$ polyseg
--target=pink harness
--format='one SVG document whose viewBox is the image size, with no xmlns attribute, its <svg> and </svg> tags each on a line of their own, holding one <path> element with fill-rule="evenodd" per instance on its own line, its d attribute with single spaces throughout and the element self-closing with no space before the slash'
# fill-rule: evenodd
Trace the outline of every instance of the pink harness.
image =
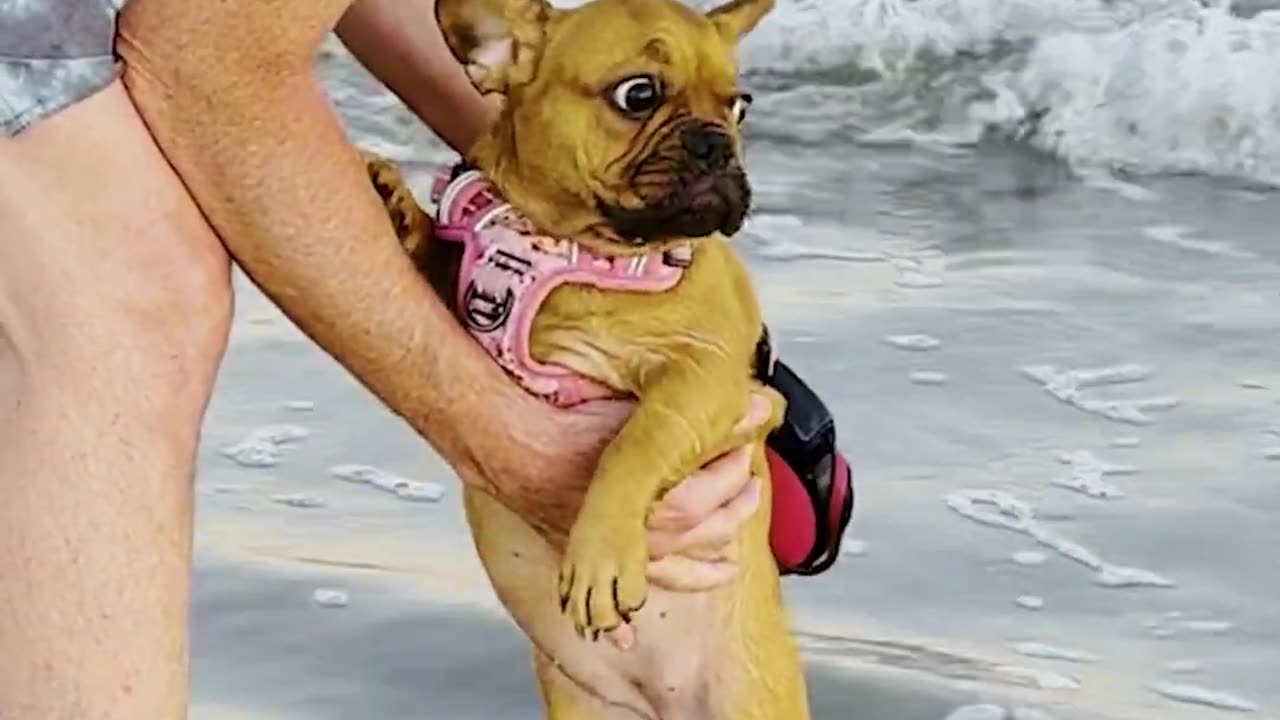
<svg viewBox="0 0 1280 720">
<path fill-rule="evenodd" d="M 447 172 L 436 177 L 431 200 L 437 204 L 435 237 L 465 245 L 459 270 L 457 307 L 468 330 L 494 359 L 532 393 L 564 408 L 590 400 L 620 396 L 617 391 L 560 365 L 539 363 L 529 353 L 530 330 L 537 310 L 552 290 L 564 283 L 580 283 L 607 290 L 654 293 L 668 290 L 678 283 L 691 258 L 691 246 L 637 256 L 600 257 L 574 241 L 550 237 L 536 230 L 529 221 L 504 201 L 478 171 L 468 170 L 451 180 Z"/>
</svg>

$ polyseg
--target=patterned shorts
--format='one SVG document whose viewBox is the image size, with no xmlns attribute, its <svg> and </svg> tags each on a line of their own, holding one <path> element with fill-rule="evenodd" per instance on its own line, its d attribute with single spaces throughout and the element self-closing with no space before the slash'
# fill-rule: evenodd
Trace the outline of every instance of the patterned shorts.
<svg viewBox="0 0 1280 720">
<path fill-rule="evenodd" d="M 96 93 L 115 80 L 120 72 L 113 52 L 116 18 L 125 0 L 0 0 L 0 137 L 15 135 L 36 122 Z"/>
</svg>

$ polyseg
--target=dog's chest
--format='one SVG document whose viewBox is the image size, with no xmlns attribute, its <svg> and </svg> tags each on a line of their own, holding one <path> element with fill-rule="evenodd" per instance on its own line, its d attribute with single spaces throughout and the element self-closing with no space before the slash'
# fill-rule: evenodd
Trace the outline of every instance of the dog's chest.
<svg viewBox="0 0 1280 720">
<path fill-rule="evenodd" d="M 739 367 L 748 374 L 762 320 L 745 270 L 724 240 L 710 239 L 699 242 L 692 261 L 678 284 L 662 293 L 613 292 L 592 287 L 565 285 L 550 295 L 531 324 L 530 353 L 540 361 L 566 367 L 617 390 L 639 396 L 647 379 L 664 366 L 693 357 L 727 357 L 733 359 L 721 367 Z"/>
<path fill-rule="evenodd" d="M 540 232 L 496 193 L 477 171 L 468 171 L 451 180 L 441 175 L 432 196 L 437 200 L 435 237 L 458 248 L 454 287 L 456 310 L 465 327 L 490 355 L 530 392 L 560 406 L 571 406 L 583 401 L 617 395 L 616 372 L 601 379 L 597 359 L 618 352 L 605 337 L 592 333 L 600 342 L 594 345 L 582 343 L 577 337 L 567 338 L 561 348 L 593 370 L 584 373 L 582 363 L 566 364 L 530 352 L 535 316 L 542 314 L 544 303 L 562 287 L 578 287 L 634 297 L 661 295 L 680 285 L 693 252 L 691 241 L 633 256 L 598 255 L 577 242 L 550 237 Z M 571 328 L 563 321 L 556 330 L 590 330 L 581 322 Z M 554 312 L 550 313 L 565 322 L 575 314 Z"/>
</svg>

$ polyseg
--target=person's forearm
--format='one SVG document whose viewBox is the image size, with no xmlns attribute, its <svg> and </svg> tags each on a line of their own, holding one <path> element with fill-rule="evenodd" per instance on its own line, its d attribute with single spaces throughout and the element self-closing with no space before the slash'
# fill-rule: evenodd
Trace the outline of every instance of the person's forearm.
<svg viewBox="0 0 1280 720">
<path fill-rule="evenodd" d="M 448 49 L 435 18 L 433 0 L 356 0 L 337 25 L 337 35 L 358 60 L 380 80 L 446 142 L 459 152 L 465 152 L 491 120 L 495 106 L 481 97 Z"/>
<path fill-rule="evenodd" d="M 503 427 L 499 418 L 520 394 L 470 340 L 414 270 L 398 243 L 355 149 L 346 141 L 336 116 L 313 77 L 308 53 L 282 52 L 216 57 L 230 51 L 225 33 L 245 33 L 240 42 L 252 42 L 256 9 L 245 12 L 246 27 L 237 27 L 222 14 L 188 20 L 184 15 L 205 12 L 186 0 L 132 0 L 122 21 L 120 51 L 126 62 L 125 80 L 133 99 L 157 141 L 240 266 L 299 327 L 422 434 L 456 467 L 475 464 L 477 442 L 500 443 L 493 429 Z M 216 4 L 217 12 L 233 13 L 234 1 Z M 263 25 L 289 25 L 288 18 L 273 18 Z M 221 24 L 213 41 L 207 23 Z M 270 5 L 252 0 L 240 6 Z"/>
</svg>

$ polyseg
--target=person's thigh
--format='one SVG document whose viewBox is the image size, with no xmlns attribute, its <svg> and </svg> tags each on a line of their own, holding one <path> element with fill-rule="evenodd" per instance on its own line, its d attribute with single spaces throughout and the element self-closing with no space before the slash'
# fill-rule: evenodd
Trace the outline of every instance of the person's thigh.
<svg viewBox="0 0 1280 720">
<path fill-rule="evenodd" d="M 152 141 L 119 82 L 9 138 L 0 137 L 0 579 L 0 718 L 176 719 L 186 716 L 187 640 L 193 470 L 200 425 L 227 338 L 231 307 L 228 257 Z"/>
</svg>

